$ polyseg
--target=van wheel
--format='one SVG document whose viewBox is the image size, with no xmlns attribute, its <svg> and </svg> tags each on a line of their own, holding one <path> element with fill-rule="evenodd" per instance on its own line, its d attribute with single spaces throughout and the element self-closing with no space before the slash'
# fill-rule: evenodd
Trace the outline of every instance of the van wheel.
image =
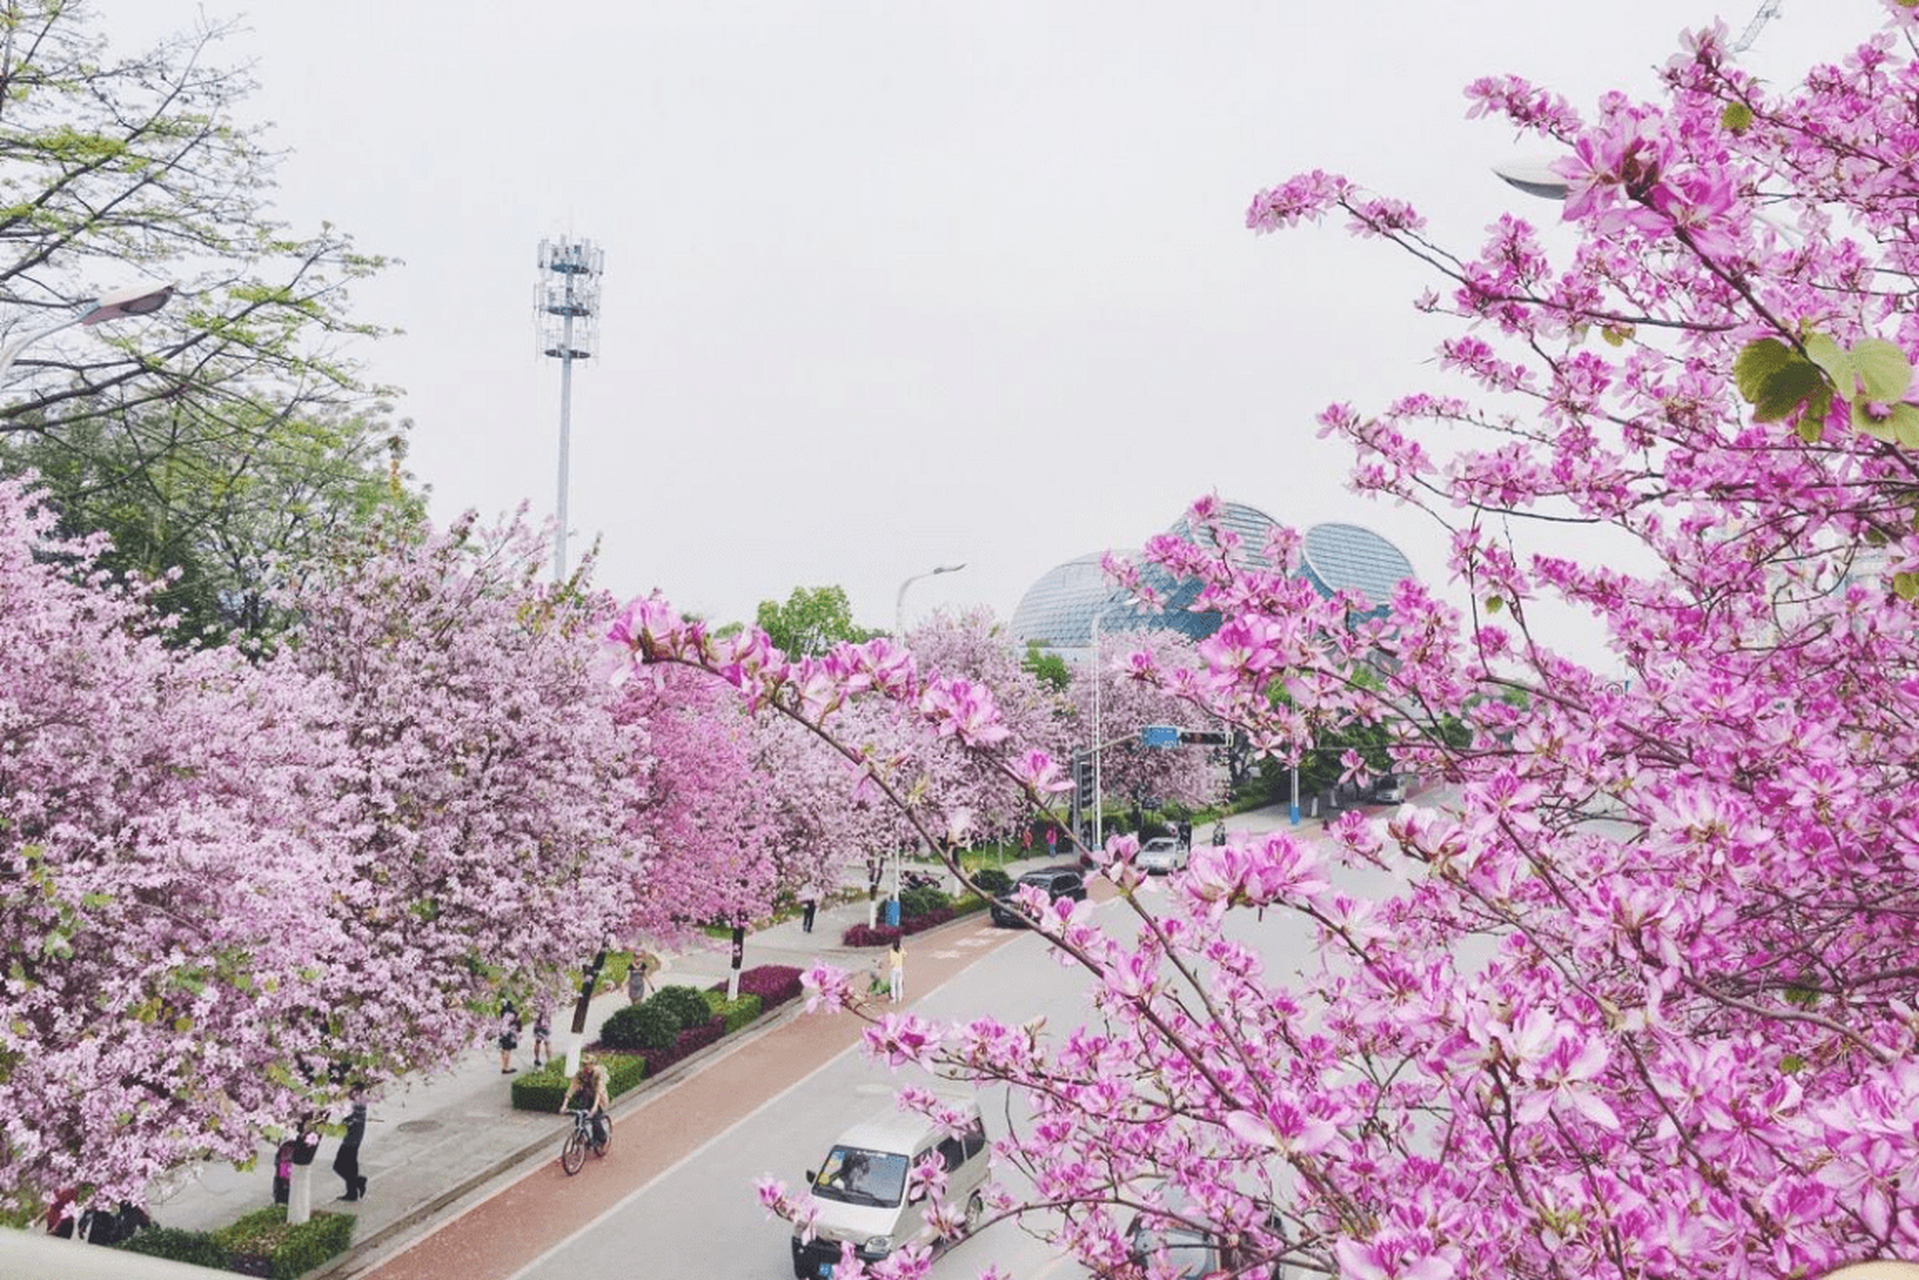
<svg viewBox="0 0 1919 1280">
<path fill-rule="evenodd" d="M 976 1191 L 967 1202 L 964 1218 L 962 1234 L 969 1237 L 976 1231 L 984 1212 L 983 1197 Z"/>
</svg>

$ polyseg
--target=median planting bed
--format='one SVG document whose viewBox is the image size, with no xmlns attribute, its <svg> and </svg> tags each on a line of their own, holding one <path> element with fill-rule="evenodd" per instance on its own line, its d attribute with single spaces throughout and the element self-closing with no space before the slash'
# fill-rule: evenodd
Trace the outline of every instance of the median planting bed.
<svg viewBox="0 0 1919 1280">
<path fill-rule="evenodd" d="M 601 1027 L 601 1038 L 586 1047 L 609 1070 L 608 1098 L 616 1097 L 691 1054 L 753 1023 L 762 1013 L 798 997 L 801 991 L 798 968 L 768 964 L 741 973 L 739 998 L 727 1000 L 724 983 L 705 991 L 683 986 L 668 986 L 642 1002 L 614 1012 Z M 515 1109 L 557 1112 L 568 1085 L 562 1061 L 516 1077 L 510 1088 Z"/>
</svg>

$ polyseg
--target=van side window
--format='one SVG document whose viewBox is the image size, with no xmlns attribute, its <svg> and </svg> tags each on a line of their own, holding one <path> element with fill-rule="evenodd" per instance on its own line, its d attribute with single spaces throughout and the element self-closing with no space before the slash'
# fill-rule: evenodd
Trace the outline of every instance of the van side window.
<svg viewBox="0 0 1919 1280">
<path fill-rule="evenodd" d="M 983 1122 L 976 1118 L 961 1134 L 964 1156 L 969 1158 L 978 1154 L 985 1147 L 986 1139 Z"/>
<path fill-rule="evenodd" d="M 963 1159 L 962 1142 L 957 1138 L 947 1138 L 938 1143 L 937 1150 L 945 1171 L 950 1172 L 958 1168 Z"/>
</svg>

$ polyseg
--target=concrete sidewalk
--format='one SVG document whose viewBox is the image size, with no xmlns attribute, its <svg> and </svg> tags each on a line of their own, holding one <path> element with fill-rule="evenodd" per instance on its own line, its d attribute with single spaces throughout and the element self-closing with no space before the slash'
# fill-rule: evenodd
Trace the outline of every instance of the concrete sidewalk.
<svg viewBox="0 0 1919 1280">
<path fill-rule="evenodd" d="M 513 1110 L 509 1076 L 501 1073 L 498 1049 L 489 1037 L 443 1073 L 396 1083 L 369 1105 L 369 1120 L 359 1160 L 369 1188 L 364 1199 L 349 1203 L 334 1200 L 345 1188 L 330 1168 L 339 1139 L 324 1139 L 311 1169 L 313 1209 L 351 1213 L 359 1219 L 353 1248 L 316 1275 L 349 1276 L 369 1265 L 374 1256 L 408 1235 L 424 1232 L 438 1216 L 463 1209 L 456 1202 L 527 1162 L 557 1156 L 572 1121 L 560 1115 Z M 156 1186 L 150 1211 L 159 1226 L 204 1230 L 225 1226 L 245 1213 L 272 1204 L 273 1146 L 267 1143 L 250 1172 L 213 1164 L 197 1166 L 167 1186 Z M 797 917 L 753 933 L 745 941 L 744 968 L 777 963 L 805 969 L 820 959 L 854 971 L 870 965 L 878 949 L 842 947 L 840 937 L 849 926 L 868 922 L 868 904 L 865 899 L 820 909 L 813 933 L 804 933 Z M 709 938 L 680 954 L 666 956 L 655 984 L 706 987 L 727 979 L 731 943 Z M 700 1066 L 701 1060 L 799 1015 L 804 1002 L 794 1000 L 739 1034 L 693 1055 L 614 1101 L 615 1116 Z M 628 1003 L 623 991 L 601 994 L 591 1002 L 585 1040 L 595 1040 L 605 1019 Z M 532 1068 L 530 1035 L 524 1032 L 513 1061 L 522 1072 Z M 1039 858 L 1006 863 L 1009 875 L 1063 859 Z M 559 1033 L 570 1019 L 570 1007 L 555 1010 L 556 1048 L 565 1052 Z"/>
</svg>

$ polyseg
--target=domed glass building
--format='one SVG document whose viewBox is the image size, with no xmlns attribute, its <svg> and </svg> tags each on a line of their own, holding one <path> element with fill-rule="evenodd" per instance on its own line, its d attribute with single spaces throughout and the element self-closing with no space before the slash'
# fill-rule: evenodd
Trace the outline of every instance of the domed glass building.
<svg viewBox="0 0 1919 1280">
<path fill-rule="evenodd" d="M 1091 649 L 1093 619 L 1098 615 L 1103 636 L 1126 630 L 1157 629 L 1178 633 L 1196 641 L 1212 634 L 1222 622 L 1218 613 L 1190 610 L 1203 588 L 1197 580 L 1179 580 L 1158 565 L 1141 565 L 1141 577 L 1165 606 L 1155 609 L 1129 603 L 1127 592 L 1114 586 L 1100 569 L 1101 553 L 1092 553 L 1054 567 L 1028 588 L 1015 611 L 1009 628 L 1019 642 L 1067 652 Z M 1327 523 L 1310 527 L 1303 536 L 1301 574 L 1323 598 L 1341 589 L 1359 590 L 1376 610 L 1384 608 L 1398 582 L 1413 576 L 1409 561 L 1392 543 L 1373 531 L 1352 523 Z M 1244 504 L 1221 502 L 1221 523 L 1239 535 L 1241 542 L 1232 554 L 1235 565 L 1264 569 L 1273 567 L 1264 553 L 1267 538 L 1278 523 L 1261 510 Z M 1167 532 L 1191 541 L 1191 526 L 1184 515 Z"/>
</svg>

